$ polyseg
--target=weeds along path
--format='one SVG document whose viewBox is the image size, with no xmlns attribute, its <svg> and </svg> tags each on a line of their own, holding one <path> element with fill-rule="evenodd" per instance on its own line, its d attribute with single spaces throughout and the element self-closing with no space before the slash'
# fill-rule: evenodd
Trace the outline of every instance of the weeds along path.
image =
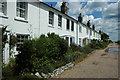
<svg viewBox="0 0 120 80">
<path fill-rule="evenodd" d="M 72 68 L 68 70 L 67 70 L 61 74 L 54 78 L 117 78 L 118 76 L 118 54 L 113 52 L 105 52 L 105 49 L 100 49 L 102 50 L 98 50 L 94 51 L 94 53 L 81 62 L 80 62 L 77 64 Z M 107 48 L 113 46 L 117 45 L 113 43 L 114 44 L 109 44 Z"/>
</svg>

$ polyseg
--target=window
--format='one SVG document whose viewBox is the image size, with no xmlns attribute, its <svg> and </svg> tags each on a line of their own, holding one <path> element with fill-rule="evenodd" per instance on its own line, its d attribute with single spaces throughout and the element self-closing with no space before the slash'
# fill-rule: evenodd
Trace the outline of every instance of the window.
<svg viewBox="0 0 120 80">
<path fill-rule="evenodd" d="M 70 22 L 70 21 L 71 20 L 67 19 L 66 29 L 69 30 Z"/>
<path fill-rule="evenodd" d="M 79 26 L 79 32 L 82 32 L 82 28 L 83 27 Z"/>
<path fill-rule="evenodd" d="M 81 38 L 79 38 L 79 45 L 82 46 L 81 43 Z"/>
<path fill-rule="evenodd" d="M 74 23 L 75 22 L 71 21 L 71 31 L 74 31 Z"/>
<path fill-rule="evenodd" d="M 66 37 L 66 41 L 68 42 L 69 45 L 69 37 Z"/>
<path fill-rule="evenodd" d="M 4 15 L 7 15 L 7 2 L 0 2 L 0 13 Z"/>
<path fill-rule="evenodd" d="M 49 12 L 49 24 L 53 25 L 54 19 L 54 13 L 50 11 Z"/>
<path fill-rule="evenodd" d="M 72 36 L 70 39 L 70 43 L 72 43 Z"/>
<path fill-rule="evenodd" d="M 95 30 L 94 32 L 94 37 L 95 35 Z"/>
<path fill-rule="evenodd" d="M 17 47 L 17 51 L 19 51 L 21 45 L 22 45 L 24 41 L 29 39 L 29 35 L 17 34 L 17 40 L 18 38 Z"/>
<path fill-rule="evenodd" d="M 26 2 L 17 2 L 17 14 L 16 12 L 17 17 L 24 18 L 22 19 L 27 19 L 27 13 L 28 3 Z"/>
<path fill-rule="evenodd" d="M 58 15 L 58 26 L 62 27 L 62 16 L 60 15 Z"/>
<path fill-rule="evenodd" d="M 70 43 L 75 43 L 75 38 L 74 37 L 70 37 Z"/>
<path fill-rule="evenodd" d="M 90 29 L 90 35 L 92 35 L 92 29 Z"/>
<path fill-rule="evenodd" d="M 86 28 L 86 34 L 88 34 L 88 28 Z"/>
</svg>

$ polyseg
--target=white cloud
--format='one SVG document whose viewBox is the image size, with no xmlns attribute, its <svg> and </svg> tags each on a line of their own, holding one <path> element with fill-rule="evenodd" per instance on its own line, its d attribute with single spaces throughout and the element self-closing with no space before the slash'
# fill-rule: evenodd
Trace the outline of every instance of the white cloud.
<svg viewBox="0 0 120 80">
<path fill-rule="evenodd" d="M 83 18 L 83 23 L 87 24 L 87 20 L 88 22 L 90 19 L 90 23 L 93 24 L 94 20 L 94 16 L 93 15 L 87 16 L 89 15 L 85 15 Z"/>
<path fill-rule="evenodd" d="M 62 2 L 57 2 L 57 4 L 55 6 L 56 9 L 61 10 L 60 7 L 62 4 Z"/>
<path fill-rule="evenodd" d="M 69 14 L 72 15 L 79 15 L 81 11 L 82 12 L 81 8 L 83 6 L 78 2 L 69 2 L 68 9 L 69 7 Z"/>
<path fill-rule="evenodd" d="M 102 11 L 103 9 L 104 8 L 108 5 L 107 2 L 97 2 L 89 1 L 85 7 L 86 12 L 85 10 L 85 12 L 88 14 L 93 12 L 94 11 Z"/>
<path fill-rule="evenodd" d="M 107 19 L 112 18 L 118 18 L 118 3 L 111 3 L 113 4 L 109 4 L 105 9 L 104 7 L 103 13 L 103 17 L 105 18 L 109 18 Z"/>
<path fill-rule="evenodd" d="M 75 18 L 76 20 L 80 12 L 81 14 L 82 12 L 83 19 L 83 23 L 85 23 L 86 24 L 89 19 L 92 25 L 93 24 L 95 25 L 95 29 L 98 31 L 99 30 L 101 30 L 110 35 L 110 39 L 114 40 L 119 38 L 118 37 L 117 35 L 118 33 L 119 28 L 118 30 L 118 19 L 117 21 L 118 15 L 118 3 L 113 3 L 109 4 L 106 2 L 104 2 L 106 0 L 102 0 L 103 2 L 93 2 L 96 0 L 89 0 L 89 1 L 86 6 L 82 9 L 81 10 L 82 4 L 79 3 L 81 2 L 69 2 L 69 5 L 67 5 L 69 8 L 69 15 Z M 100 18 L 93 18 L 95 17 L 91 14 L 92 15 L 86 15 L 91 13 L 95 11 L 99 11 L 102 12 L 102 17 Z M 56 8 L 60 10 L 61 2 L 57 2 Z M 72 0 L 68 0 L 70 1 Z M 76 0 L 78 1 L 80 0 Z"/>
</svg>

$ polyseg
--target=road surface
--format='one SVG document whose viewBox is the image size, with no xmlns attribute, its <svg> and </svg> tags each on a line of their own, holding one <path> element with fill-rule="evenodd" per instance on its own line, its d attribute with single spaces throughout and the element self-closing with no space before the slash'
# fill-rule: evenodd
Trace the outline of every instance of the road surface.
<svg viewBox="0 0 120 80">
<path fill-rule="evenodd" d="M 53 78 L 118 78 L 118 52 L 105 52 L 105 49 L 100 49 L 102 50 L 97 50 L 91 55 L 84 60 L 85 61 L 80 62 L 70 69 L 67 70 L 61 74 Z M 115 46 L 113 47 L 118 47 L 117 44 L 113 43 L 114 44 L 110 44 L 107 48 L 111 47 Z"/>
</svg>

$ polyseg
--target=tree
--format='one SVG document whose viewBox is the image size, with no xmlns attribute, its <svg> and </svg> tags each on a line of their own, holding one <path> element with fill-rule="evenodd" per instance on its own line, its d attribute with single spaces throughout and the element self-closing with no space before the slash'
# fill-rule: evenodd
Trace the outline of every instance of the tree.
<svg viewBox="0 0 120 80">
<path fill-rule="evenodd" d="M 103 31 L 101 34 L 101 40 L 107 40 L 108 42 L 109 37 L 110 36 L 105 33 Z"/>
</svg>

